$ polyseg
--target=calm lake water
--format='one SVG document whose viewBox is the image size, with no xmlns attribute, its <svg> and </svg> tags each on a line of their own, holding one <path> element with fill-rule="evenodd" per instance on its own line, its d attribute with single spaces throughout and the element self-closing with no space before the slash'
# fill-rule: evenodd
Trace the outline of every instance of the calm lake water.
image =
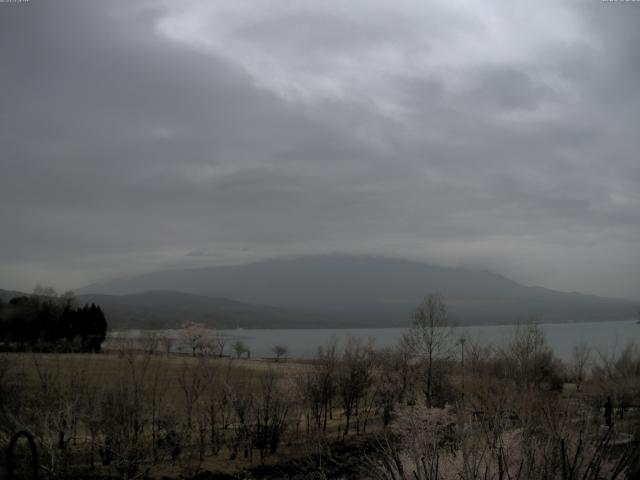
<svg viewBox="0 0 640 480">
<path fill-rule="evenodd" d="M 273 357 L 271 350 L 274 345 L 285 345 L 288 349 L 290 358 L 309 358 L 314 356 L 319 346 L 326 345 L 333 337 L 338 341 L 338 345 L 344 345 L 348 337 L 365 340 L 372 339 L 378 347 L 393 346 L 397 343 L 406 329 L 400 328 L 360 328 L 356 329 L 251 329 L 219 330 L 215 331 L 228 337 L 226 354 L 231 354 L 231 342 L 239 338 L 250 348 L 252 358 Z M 621 321 L 553 324 L 541 324 L 547 339 L 558 357 L 564 360 L 570 360 L 574 344 L 585 340 L 596 351 L 606 355 L 622 350 L 630 340 L 640 344 L 640 325 L 634 320 Z M 468 339 L 479 343 L 499 345 L 504 344 L 512 337 L 515 327 L 511 325 L 473 326 L 458 327 L 454 333 L 456 337 L 464 336 Z M 139 338 L 143 333 L 137 330 L 111 332 L 109 340 L 121 338 Z M 177 339 L 179 330 L 165 330 L 156 332 Z M 180 345 L 175 347 L 180 351 Z"/>
</svg>

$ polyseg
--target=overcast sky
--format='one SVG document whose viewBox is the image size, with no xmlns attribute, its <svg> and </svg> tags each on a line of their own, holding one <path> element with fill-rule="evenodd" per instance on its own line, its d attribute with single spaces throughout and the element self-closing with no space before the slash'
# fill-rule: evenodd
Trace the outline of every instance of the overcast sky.
<svg viewBox="0 0 640 480">
<path fill-rule="evenodd" d="M 436 264 L 491 269 L 526 284 L 640 299 L 640 3 L 588 1 L 445 1 L 137 0 L 32 0 L 26 3 L 0 3 L 0 288 L 28 289 L 41 282 L 63 290 L 118 276 L 177 267 L 233 263 L 284 255 L 339 252 L 376 254 L 424 260 Z"/>
</svg>

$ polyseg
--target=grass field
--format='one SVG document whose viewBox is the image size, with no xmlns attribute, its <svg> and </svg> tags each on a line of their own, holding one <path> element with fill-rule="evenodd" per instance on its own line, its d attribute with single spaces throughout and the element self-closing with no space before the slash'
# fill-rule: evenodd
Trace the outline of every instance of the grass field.
<svg viewBox="0 0 640 480">
<path fill-rule="evenodd" d="M 184 355 L 149 355 L 141 353 L 77 354 L 0 353 L 3 370 L 3 380 L 13 396 L 14 408 L 20 418 L 14 429 L 27 429 L 37 434 L 48 457 L 60 454 L 54 446 L 61 431 L 72 445 L 75 453 L 66 460 L 80 469 L 95 465 L 94 473 L 110 473 L 114 469 L 101 466 L 93 452 L 93 444 L 106 438 L 107 434 L 92 429 L 93 424 L 107 422 L 110 415 L 117 415 L 119 423 L 127 423 L 129 415 L 137 415 L 142 425 L 136 442 L 155 445 L 170 432 L 178 432 L 182 443 L 181 459 L 173 461 L 165 454 L 150 467 L 154 476 L 177 477 L 203 470 L 233 473 L 261 464 L 279 463 L 308 452 L 308 438 L 303 438 L 304 421 L 296 390 L 296 379 L 311 368 L 310 364 L 301 362 L 192 357 Z M 246 425 L 255 424 L 258 415 L 270 415 L 264 402 L 265 386 L 270 378 L 278 388 L 265 393 L 276 396 L 286 406 L 287 426 L 278 450 L 259 459 L 255 454 L 234 453 L 239 447 L 235 443 L 242 430 L 238 418 L 246 407 Z M 106 403 L 109 392 L 115 392 L 118 397 L 127 401 L 126 408 L 139 410 L 123 413 L 116 408 L 112 413 Z M 337 408 L 328 426 L 328 438 L 339 438 L 342 424 Z M 212 452 L 212 422 L 217 422 L 218 448 Z M 0 446 L 6 446 L 8 438 L 5 433 Z M 204 440 L 202 429 L 209 429 Z M 233 401 L 247 405 L 233 405 Z"/>
</svg>

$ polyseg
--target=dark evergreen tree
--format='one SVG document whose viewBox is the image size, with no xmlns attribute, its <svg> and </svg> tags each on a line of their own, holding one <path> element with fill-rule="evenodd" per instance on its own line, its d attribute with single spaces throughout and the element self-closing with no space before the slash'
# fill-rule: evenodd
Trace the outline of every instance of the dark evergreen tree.
<svg viewBox="0 0 640 480">
<path fill-rule="evenodd" d="M 0 297 L 0 344 L 6 341 L 6 339 L 8 332 L 6 317 L 7 310 L 7 306 L 5 301 Z"/>
<path fill-rule="evenodd" d="M 99 306 L 92 304 L 75 309 L 75 300 L 68 294 L 62 297 L 51 295 L 35 295 L 12 298 L 8 304 L 0 304 L 0 348 L 7 350 L 12 349 L 23 350 L 28 349 L 43 350 L 100 352 L 101 344 L 106 339 L 107 321 L 103 311 Z"/>
</svg>

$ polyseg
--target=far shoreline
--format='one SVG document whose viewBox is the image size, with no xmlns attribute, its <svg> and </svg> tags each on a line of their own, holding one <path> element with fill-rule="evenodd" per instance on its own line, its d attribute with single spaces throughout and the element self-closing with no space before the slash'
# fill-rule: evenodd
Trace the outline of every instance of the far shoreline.
<svg viewBox="0 0 640 480">
<path fill-rule="evenodd" d="M 203 325 L 208 329 L 227 332 L 236 331 L 265 331 L 288 330 L 359 330 L 371 329 L 380 330 L 386 329 L 393 330 L 406 328 L 407 329 L 411 328 L 411 323 L 404 325 L 399 325 L 395 326 L 391 325 L 379 326 L 358 325 L 350 326 L 302 326 L 280 327 L 244 327 L 228 328 L 224 327 L 220 328 L 213 326 Z M 555 321 L 543 321 L 537 322 L 534 317 L 533 321 L 539 325 L 589 324 L 594 323 L 627 322 L 638 323 L 638 320 L 632 318 L 622 319 L 597 319 L 577 320 Z M 526 323 L 530 320 L 523 319 L 522 321 L 516 322 L 493 322 L 471 323 L 453 323 L 453 327 L 459 328 L 501 326 L 518 326 Z M 139 332 L 179 331 L 183 328 L 155 328 L 133 327 L 131 328 L 123 328 L 109 329 L 107 334 L 112 334 L 138 331 Z"/>
</svg>

